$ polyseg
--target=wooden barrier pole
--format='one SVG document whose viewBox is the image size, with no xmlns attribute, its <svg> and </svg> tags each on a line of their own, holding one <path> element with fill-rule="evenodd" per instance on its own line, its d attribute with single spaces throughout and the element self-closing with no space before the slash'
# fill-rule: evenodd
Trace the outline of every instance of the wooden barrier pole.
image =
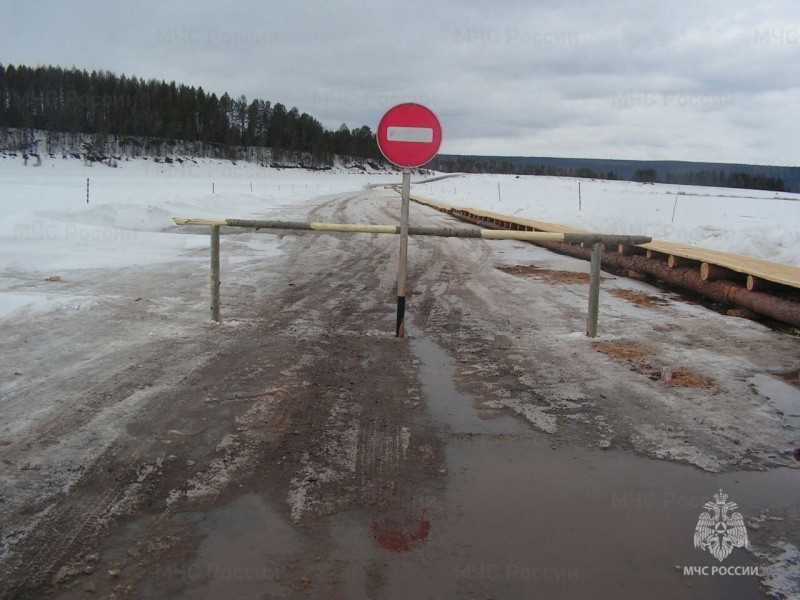
<svg viewBox="0 0 800 600">
<path fill-rule="evenodd" d="M 592 247 L 590 279 L 589 302 L 587 329 L 587 336 L 593 338 L 597 336 L 597 330 L 599 310 L 599 302 L 600 276 L 603 244 L 599 243 L 595 243 Z"/>
<path fill-rule="evenodd" d="M 211 226 L 211 240 L 210 247 L 211 251 L 210 270 L 211 300 L 211 317 L 214 322 L 221 323 L 220 306 L 220 226 Z"/>
<path fill-rule="evenodd" d="M 411 171 L 407 168 L 403 168 L 400 238 L 399 269 L 398 270 L 396 337 L 405 337 L 405 328 L 404 323 L 406 299 L 407 267 L 407 259 L 410 197 L 410 185 Z"/>
<path fill-rule="evenodd" d="M 648 243 L 653 240 L 648 236 L 618 235 L 586 232 L 582 233 L 566 233 L 530 231 L 428 227 L 408 227 L 408 235 L 476 238 L 500 240 L 516 240 L 536 242 L 561 242 L 587 244 L 601 243 L 615 246 L 621 244 L 631 245 Z M 222 226 L 250 228 L 268 233 L 274 230 L 277 234 L 282 230 L 302 230 L 355 233 L 402 234 L 402 226 L 392 225 L 355 224 L 277 221 L 234 219 L 181 218 L 176 217 L 172 220 L 179 225 L 202 226 Z"/>
</svg>

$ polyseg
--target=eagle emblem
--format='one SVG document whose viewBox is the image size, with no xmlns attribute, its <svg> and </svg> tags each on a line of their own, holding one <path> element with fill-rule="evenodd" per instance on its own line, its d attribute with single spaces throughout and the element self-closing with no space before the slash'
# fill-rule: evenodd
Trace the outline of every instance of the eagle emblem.
<svg viewBox="0 0 800 600">
<path fill-rule="evenodd" d="M 721 562 L 730 555 L 734 548 L 750 548 L 747 533 L 741 513 L 735 512 L 738 507 L 736 503 L 727 501 L 728 497 L 720 488 L 719 493 L 714 495 L 715 502 L 708 502 L 703 505 L 706 511 L 700 515 L 694 533 L 694 547 L 709 551 L 716 558 Z"/>
</svg>

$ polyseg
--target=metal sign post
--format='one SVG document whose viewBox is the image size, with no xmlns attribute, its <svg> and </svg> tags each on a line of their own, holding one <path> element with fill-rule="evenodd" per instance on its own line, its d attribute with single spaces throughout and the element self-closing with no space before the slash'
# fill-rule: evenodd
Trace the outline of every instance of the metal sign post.
<svg viewBox="0 0 800 600">
<path fill-rule="evenodd" d="M 409 222 L 410 186 L 411 170 L 408 168 L 403 168 L 402 191 L 400 242 L 400 251 L 399 255 L 397 313 L 396 337 L 405 337 L 405 327 L 404 323 L 406 299 L 407 267 L 408 236 Z"/>
<path fill-rule="evenodd" d="M 406 300 L 407 264 L 411 168 L 419 167 L 430 161 L 437 153 L 441 142 L 442 134 L 441 127 L 435 114 L 426 107 L 412 102 L 393 107 L 384 115 L 379 124 L 376 135 L 379 148 L 388 161 L 403 168 L 400 243 L 397 295 L 397 314 L 396 337 L 405 337 L 405 328 L 404 324 Z"/>
</svg>

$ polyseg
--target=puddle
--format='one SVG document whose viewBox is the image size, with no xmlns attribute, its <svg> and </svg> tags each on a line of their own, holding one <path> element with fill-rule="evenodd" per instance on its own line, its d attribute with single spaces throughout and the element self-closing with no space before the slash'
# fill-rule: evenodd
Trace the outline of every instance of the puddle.
<svg viewBox="0 0 800 600">
<path fill-rule="evenodd" d="M 456 368 L 454 361 L 442 348 L 419 331 L 413 324 L 408 324 L 408 330 L 410 335 L 409 339 L 414 356 L 418 359 L 421 387 L 430 413 L 435 421 L 449 429 L 452 433 L 516 435 L 529 435 L 533 432 L 528 426 L 516 418 L 495 411 L 481 410 L 475 407 L 476 402 L 475 398 L 459 393 L 455 386 Z"/>
<path fill-rule="evenodd" d="M 510 441 L 485 439 L 453 440 L 447 449 L 448 488 L 441 517 L 434 522 L 428 546 L 421 550 L 414 568 L 396 567 L 397 582 L 411 576 L 415 569 L 424 568 L 439 596 L 456 596 L 473 591 L 502 591 L 502 597 L 530 597 L 587 598 L 587 590 L 595 590 L 594 597 L 650 597 L 656 588 L 664 598 L 724 597 L 729 598 L 762 598 L 756 577 L 684 578 L 675 566 L 719 565 L 715 558 L 693 547 L 693 532 L 703 507 L 721 487 L 748 517 L 756 517 L 762 509 L 792 503 L 800 490 L 797 473 L 788 470 L 715 476 L 688 467 L 645 459 L 623 453 L 567 448 L 552 450 L 547 440 Z M 725 561 L 724 565 L 753 565 L 748 552 L 738 549 Z"/>
<path fill-rule="evenodd" d="M 197 599 L 240 598 L 251 597 L 255 590 L 266 592 L 279 592 L 276 581 L 281 573 L 279 565 L 302 546 L 302 537 L 258 494 L 252 493 L 240 497 L 229 504 L 203 514 L 178 515 L 175 519 L 195 521 L 196 533 L 204 538 L 193 560 L 182 572 L 188 585 L 180 595 L 172 597 Z"/>
<path fill-rule="evenodd" d="M 800 472 L 796 469 L 712 474 L 684 465 L 647 459 L 625 452 L 553 444 L 553 437 L 535 431 L 517 417 L 503 414 L 487 419 L 476 407 L 476 398 L 456 390 L 456 366 L 450 355 L 412 326 L 409 342 L 419 363 L 420 381 L 427 410 L 443 431 L 444 462 L 430 465 L 441 473 L 403 482 L 411 498 L 383 510 L 351 507 L 298 528 L 261 496 L 252 492 L 212 511 L 174 515 L 174 525 L 189 524 L 202 541 L 185 565 L 178 568 L 178 581 L 151 580 L 141 590 L 144 597 L 217 598 L 287 598 L 304 589 L 307 597 L 404 599 L 411 598 L 668 598 L 672 599 L 723 598 L 738 600 L 764 597 L 756 576 L 684 576 L 680 567 L 720 567 L 713 555 L 693 547 L 694 531 L 705 504 L 722 488 L 748 523 L 766 509 L 777 509 L 794 503 L 800 495 Z M 737 547 L 721 566 L 753 567 L 751 554 Z"/>
<path fill-rule="evenodd" d="M 721 565 L 711 554 L 693 547 L 693 534 L 703 507 L 721 488 L 738 506 L 746 521 L 758 516 L 763 510 L 793 504 L 800 493 L 800 473 L 792 469 L 722 474 L 710 474 L 688 466 L 648 459 L 620 451 L 605 451 L 565 446 L 553 448 L 551 439 L 511 417 L 487 420 L 480 417 L 475 398 L 458 392 L 454 383 L 455 365 L 443 349 L 412 328 L 412 349 L 419 360 L 422 388 L 431 414 L 454 432 L 510 433 L 514 436 L 453 436 L 448 439 L 446 451 L 447 492 L 428 517 L 431 524 L 426 544 L 401 558 L 387 555 L 381 597 L 533 597 L 586 598 L 590 589 L 592 597 L 652 597 L 654 589 L 663 598 L 725 597 L 734 599 L 764 598 L 756 577 L 685 577 L 677 567 Z M 736 548 L 723 564 L 727 566 L 753 566 L 749 552 Z"/>
<path fill-rule="evenodd" d="M 800 429 L 800 390 L 792 385 L 769 375 L 759 373 L 747 379 L 748 383 L 755 387 L 759 394 L 767 398 L 772 406 L 781 412 L 788 423 L 794 428 Z"/>
</svg>

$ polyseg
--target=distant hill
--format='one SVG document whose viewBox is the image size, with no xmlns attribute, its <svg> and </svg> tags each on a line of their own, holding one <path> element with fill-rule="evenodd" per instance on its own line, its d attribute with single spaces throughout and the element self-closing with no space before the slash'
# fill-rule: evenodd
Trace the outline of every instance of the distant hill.
<svg viewBox="0 0 800 600">
<path fill-rule="evenodd" d="M 784 191 L 800 193 L 800 167 L 776 166 L 678 161 L 649 161 L 573 158 L 463 155 L 439 155 L 429 167 L 446 172 L 460 171 L 565 175 L 667 183 L 749 188 L 756 189 L 777 189 L 774 185 L 780 179 Z"/>
</svg>

